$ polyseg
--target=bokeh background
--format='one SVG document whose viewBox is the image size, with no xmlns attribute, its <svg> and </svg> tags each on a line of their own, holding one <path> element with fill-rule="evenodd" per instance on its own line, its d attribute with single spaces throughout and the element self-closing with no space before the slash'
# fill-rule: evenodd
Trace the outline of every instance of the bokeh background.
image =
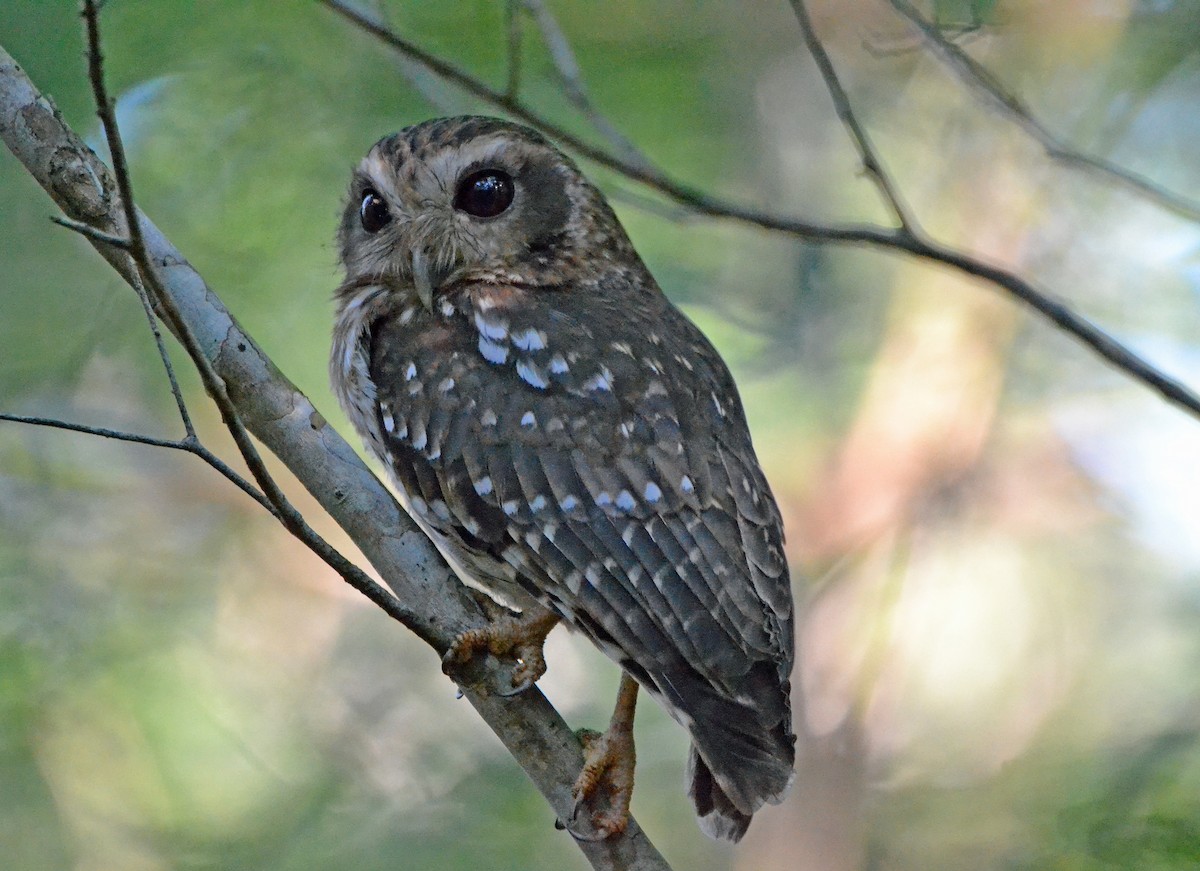
<svg viewBox="0 0 1200 871">
<path fill-rule="evenodd" d="M 662 287 L 714 338 L 738 376 L 763 461 L 785 514 L 798 599 L 806 603 L 797 686 L 808 736 L 797 784 L 785 805 L 762 812 L 738 849 L 708 841 L 695 826 L 682 788 L 686 738 L 651 702 L 640 710 L 637 816 L 677 869 L 1073 869 L 1200 867 L 1200 424 L 1117 373 L 989 286 L 878 249 L 822 247 L 689 213 L 608 172 L 584 164 L 610 195 Z M 432 652 L 354 594 L 228 483 L 186 455 L 0 422 L 0 865 L 13 869 L 565 869 L 585 866 L 532 787 L 444 677 Z M 261 346 L 345 433 L 324 375 L 336 264 L 331 238 L 351 167 L 378 137 L 430 115 L 487 109 L 373 43 L 317 4 L 242 0 L 109 0 L 104 13 L 107 55 L 141 206 L 198 268 Z M 909 204 L 932 235 L 1046 287 L 1180 379 L 1200 385 L 1200 225 L 1047 158 L 1039 147 L 945 72 L 881 0 L 814 0 L 810 7 L 858 110 Z M 886 221 L 783 1 L 553 3 L 599 109 L 674 178 L 736 202 L 821 221 Z M 961 42 L 1066 140 L 1200 200 L 1200 5 L 1188 0 L 943 1 L 925 9 L 966 32 Z M 7 154 L 0 154 L 0 408 L 166 436 L 180 431 L 136 298 L 83 242 L 47 220 L 54 207 Z M 98 142 L 73 1 L 3 0 L 0 40 L 76 127 Z M 504 2 L 390 0 L 381 6 L 395 28 L 500 87 L 507 77 Z M 574 726 L 604 724 L 617 671 L 583 642 L 556 631 L 542 687 Z M 536 29 L 526 18 L 522 94 L 543 113 L 599 142 L 563 94 Z M 203 438 L 224 450 L 219 421 L 182 365 Z M 348 549 L 347 541 L 282 472 L 315 525 Z"/>
</svg>

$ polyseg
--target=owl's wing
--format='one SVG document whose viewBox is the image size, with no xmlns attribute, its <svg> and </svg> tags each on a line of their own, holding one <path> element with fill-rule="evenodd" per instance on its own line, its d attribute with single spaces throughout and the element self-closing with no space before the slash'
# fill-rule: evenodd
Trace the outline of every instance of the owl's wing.
<svg viewBox="0 0 1200 871">
<path fill-rule="evenodd" d="M 423 522 L 478 581 L 498 591 L 513 581 L 580 629 L 662 702 L 692 736 L 689 788 L 703 827 L 715 836 L 738 839 L 761 804 L 779 799 L 790 781 L 794 754 L 788 692 L 793 653 L 792 605 L 779 514 L 754 455 L 739 398 L 726 367 L 698 330 L 653 289 L 631 295 L 488 286 L 465 291 L 457 303 L 446 299 L 441 321 L 415 324 L 418 314 L 382 319 L 370 334 L 368 356 L 384 459 Z M 605 308 L 611 298 L 626 300 L 622 311 Z"/>
<path fill-rule="evenodd" d="M 597 319 L 594 300 L 586 324 L 540 290 L 515 305 L 481 303 L 478 294 L 460 301 L 471 329 L 409 333 L 398 320 L 382 323 L 372 344 L 371 377 L 376 387 L 381 431 L 397 479 L 427 523 L 461 545 L 485 577 L 496 574 L 495 560 L 514 567 L 527 591 L 547 603 L 639 675 L 667 673 L 684 663 L 725 695 L 738 696 L 751 672 L 768 664 L 784 681 L 792 663 L 792 612 L 779 514 L 754 455 L 736 389 L 724 365 L 702 334 L 668 303 L 640 316 L 628 310 Z M 512 289 L 491 296 L 511 300 Z"/>
</svg>

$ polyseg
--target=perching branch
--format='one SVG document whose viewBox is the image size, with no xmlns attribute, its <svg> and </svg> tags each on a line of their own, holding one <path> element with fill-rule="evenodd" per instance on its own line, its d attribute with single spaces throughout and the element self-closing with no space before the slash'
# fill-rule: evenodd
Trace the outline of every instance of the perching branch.
<svg viewBox="0 0 1200 871">
<path fill-rule="evenodd" d="M 1200 418 L 1200 395 L 1146 361 L 1069 306 L 1014 273 L 945 246 L 901 226 L 895 229 L 866 224 L 837 225 L 821 224 L 738 205 L 675 181 L 653 165 L 639 166 L 587 142 L 539 114 L 515 96 L 501 92 L 380 23 L 345 0 L 317 0 L 366 33 L 482 101 L 543 132 L 574 153 L 654 190 L 700 215 L 731 220 L 815 243 L 867 245 L 888 251 L 904 253 L 945 266 L 998 287 L 1083 344 L 1107 362 L 1194 417 Z"/>
<path fill-rule="evenodd" d="M 91 244 L 130 285 L 144 277 L 153 293 L 170 302 L 174 311 L 169 327 L 186 326 L 192 345 L 207 362 L 236 417 L 247 430 L 278 457 L 348 533 L 410 611 L 396 615 L 441 654 L 457 634 L 484 623 L 479 608 L 429 542 L 349 446 L 247 336 L 194 269 L 150 221 L 124 202 L 117 181 L 94 153 L 65 124 L 50 101 L 39 93 L 12 58 L 0 47 L 0 137 L 69 218 L 129 244 L 116 244 L 88 235 Z M 478 687 L 498 685 L 508 674 L 501 664 L 489 659 L 481 663 L 463 693 L 530 776 L 559 818 L 568 818 L 574 803 L 571 788 L 583 762 L 579 743 L 562 719 L 536 687 L 511 699 L 488 695 Z M 623 836 L 578 845 L 594 869 L 667 869 L 667 865 L 634 821 Z M 125 233 L 134 226 L 144 253 L 139 262 L 131 256 L 134 236 Z M 391 598 L 381 589 L 376 604 Z"/>
<path fill-rule="evenodd" d="M 1069 167 L 1090 173 L 1109 182 L 1119 184 L 1165 209 L 1194 221 L 1200 221 L 1200 203 L 1166 189 L 1144 177 L 1110 161 L 1084 154 L 1068 146 L 1064 141 L 1049 130 L 1017 96 L 1007 91 L 991 73 L 942 33 L 934 23 L 926 19 L 906 0 L 889 0 L 897 12 L 915 26 L 926 45 L 963 83 L 977 92 L 989 103 L 999 110 L 1042 146 L 1047 156 Z"/>
</svg>

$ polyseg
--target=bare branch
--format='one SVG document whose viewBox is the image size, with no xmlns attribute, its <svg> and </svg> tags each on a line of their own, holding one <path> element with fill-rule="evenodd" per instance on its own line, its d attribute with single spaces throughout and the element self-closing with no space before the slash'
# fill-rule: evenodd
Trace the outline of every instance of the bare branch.
<svg viewBox="0 0 1200 871">
<path fill-rule="evenodd" d="M 907 0 L 889 0 L 897 12 L 915 26 L 930 49 L 963 83 L 975 90 L 1042 146 L 1047 156 L 1069 167 L 1087 172 L 1124 187 L 1169 211 L 1194 221 L 1200 221 L 1200 203 L 1171 191 L 1140 175 L 1107 160 L 1084 154 L 1070 147 L 1059 137 L 1050 131 L 1017 96 L 1006 90 L 990 71 L 976 61 L 942 33 L 936 25 L 928 20 Z"/>
<path fill-rule="evenodd" d="M 846 129 L 859 155 L 863 168 L 893 213 L 901 228 L 911 234 L 915 228 L 890 177 L 882 166 L 865 130 L 859 123 L 844 89 L 828 55 L 816 33 L 803 0 L 790 0 L 795 15 L 800 26 L 804 41 L 820 72 L 834 105 L 836 113 Z"/>
<path fill-rule="evenodd" d="M 164 296 L 169 296 L 219 378 L 244 425 L 285 464 L 358 545 L 403 602 L 412 603 L 412 610 L 393 614 L 442 654 L 458 634 L 485 622 L 479 608 L 431 544 L 360 459 L 304 397 L 257 348 L 187 261 L 147 218 L 136 215 L 149 261 L 156 267 Z M 124 213 L 114 179 L 101 161 L 63 121 L 50 101 L 40 94 L 9 55 L 0 48 L 0 138 L 70 218 L 119 236 Z M 503 665 L 488 657 L 466 681 L 464 696 L 506 745 L 560 818 L 568 818 L 574 803 L 571 787 L 582 766 L 581 746 L 570 729 L 536 687 L 510 699 L 486 694 L 477 686 L 495 686 L 509 674 Z M 623 836 L 578 846 L 595 869 L 662 871 L 668 866 L 634 821 Z M 94 239 L 94 247 L 127 282 L 137 280 L 138 269 L 125 252 Z M 368 598 L 384 607 L 388 598 L 368 589 Z"/>
<path fill-rule="evenodd" d="M 532 110 L 519 100 L 493 90 L 488 85 L 373 20 L 344 0 L 317 0 L 364 31 L 471 94 L 527 124 L 537 128 L 573 152 L 655 190 L 698 213 L 716 218 L 723 218 L 816 243 L 866 245 L 904 253 L 938 263 L 993 284 L 1026 305 L 1118 369 L 1193 416 L 1200 419 L 1200 395 L 1151 365 L 1065 304 L 1014 274 L 906 231 L 867 224 L 845 225 L 820 224 L 734 204 L 677 182 L 653 167 L 639 167 L 588 143 Z"/>
</svg>

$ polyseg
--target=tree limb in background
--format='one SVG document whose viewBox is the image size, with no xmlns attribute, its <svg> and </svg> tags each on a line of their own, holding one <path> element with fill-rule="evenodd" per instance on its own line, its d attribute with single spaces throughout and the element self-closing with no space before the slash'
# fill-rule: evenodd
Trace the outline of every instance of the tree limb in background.
<svg viewBox="0 0 1200 871">
<path fill-rule="evenodd" d="M 493 89 L 483 81 L 415 44 L 366 14 L 345 0 L 317 0 L 378 40 L 483 101 L 540 130 L 575 153 L 642 184 L 703 215 L 732 220 L 816 243 L 867 245 L 915 256 L 993 284 L 1093 351 L 1105 361 L 1200 420 L 1200 395 L 1149 363 L 1069 306 L 1015 274 L 903 228 L 884 228 L 867 224 L 834 225 L 820 224 L 734 204 L 675 181 L 656 167 L 636 165 L 585 141 L 536 112 L 519 99 Z"/>
<path fill-rule="evenodd" d="M 975 60 L 941 32 L 937 25 L 926 19 L 906 0 L 889 0 L 894 9 L 917 29 L 929 49 L 965 84 L 976 91 L 1042 146 L 1047 156 L 1069 167 L 1087 172 L 1125 187 L 1167 210 L 1194 221 L 1200 221 L 1200 203 L 1166 189 L 1144 177 L 1107 160 L 1084 154 L 1066 145 L 1063 140 L 1050 131 L 1017 96 L 1007 91 L 989 70 Z"/>
<path fill-rule="evenodd" d="M 830 94 L 837 115 L 849 134 L 859 154 L 863 168 L 898 221 L 901 231 L 915 237 L 918 231 L 904 206 L 894 183 L 883 167 L 865 131 L 859 123 L 830 59 L 816 33 L 803 0 L 790 0 L 807 48 L 814 60 Z"/>
<path fill-rule="evenodd" d="M 444 652 L 457 634 L 484 622 L 478 607 L 434 548 L 355 453 L 247 336 L 196 272 L 149 220 L 130 207 L 145 254 L 145 264 L 134 263 L 126 247 L 88 235 L 88 240 L 127 282 L 137 282 L 143 265 L 165 299 L 170 299 L 245 428 L 277 455 L 350 536 L 410 610 L 401 615 L 438 653 Z M 39 93 L 14 60 L 0 47 L 0 138 L 70 218 L 124 242 L 126 208 L 110 171 L 63 121 L 50 101 Z M 574 804 L 571 788 L 583 764 L 579 743 L 562 718 L 536 688 L 510 699 L 489 695 L 478 687 L 498 685 L 506 671 L 490 658 L 480 663 L 462 691 L 533 781 L 559 818 L 567 818 Z M 669 867 L 633 820 L 625 835 L 600 842 L 577 842 L 594 869 L 665 871 Z"/>
<path fill-rule="evenodd" d="M 623 134 L 601 113 L 595 108 L 584 84 L 581 70 L 569 42 L 556 19 L 542 0 L 523 0 L 524 5 L 534 20 L 552 60 L 558 79 L 567 98 L 587 118 L 589 122 L 629 164 L 650 169 L 651 163 L 630 139 Z M 516 98 L 516 89 L 509 91 Z"/>
</svg>

